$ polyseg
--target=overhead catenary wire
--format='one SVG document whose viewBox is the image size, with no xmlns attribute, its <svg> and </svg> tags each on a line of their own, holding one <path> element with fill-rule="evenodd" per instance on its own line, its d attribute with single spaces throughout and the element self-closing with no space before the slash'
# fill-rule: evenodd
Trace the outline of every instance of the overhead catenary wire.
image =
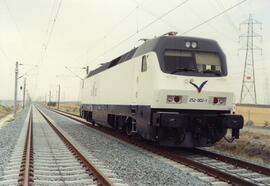
<svg viewBox="0 0 270 186">
<path fill-rule="evenodd" d="M 155 18 L 159 17 L 158 16 L 154 14 L 154 13 L 147 9 L 143 6 L 142 7 L 142 3 L 138 8 L 139 9 L 140 7 L 142 11 L 143 9 L 143 13 L 144 12 L 151 16 Z M 169 27 L 174 30 L 178 30 L 178 28 L 177 28 L 165 20 L 164 19 L 160 19 L 160 21 Z M 138 3 L 136 0 L 130 0 L 133 2 Z M 145 2 L 144 0 L 143 2 Z"/>
<path fill-rule="evenodd" d="M 173 8 L 167 11 L 160 16 L 155 19 L 138 30 L 134 32 L 134 33 L 130 35 L 113 46 L 108 49 L 102 54 L 98 56 L 91 60 L 95 60 L 98 59 L 98 58 L 103 56 L 109 51 L 110 51 L 119 46 L 123 43 L 124 43 L 133 37 L 137 34 L 145 30 L 158 21 L 164 17 L 168 15 L 177 9 L 181 7 L 189 1 L 190 0 L 187 0 L 183 1 Z"/>
<path fill-rule="evenodd" d="M 6 0 L 3 0 L 5 6 L 10 17 L 12 21 L 15 26 L 16 29 L 18 33 L 22 40 L 22 35 L 18 25 L 17 22 L 16 22 L 14 17 L 12 13 Z"/>
<path fill-rule="evenodd" d="M 57 4 L 57 1 L 53 1 L 53 3 L 50 14 L 48 21 L 47 28 L 45 33 L 45 37 L 44 41 L 46 41 L 47 36 L 48 38 L 50 27 L 51 29 L 51 21 L 53 20 L 54 12 L 55 9 Z"/>
<path fill-rule="evenodd" d="M 35 66 L 33 67 L 27 71 L 23 73 L 19 78 L 18 76 L 18 79 L 24 76 L 29 75 L 29 73 L 33 71 L 34 69 L 38 67 L 39 66 Z"/>
<path fill-rule="evenodd" d="M 60 10 L 62 4 L 62 0 L 59 0 L 59 1 L 56 12 L 54 16 L 52 21 L 52 25 L 50 30 L 47 30 L 48 35 L 43 46 L 44 47 L 43 54 L 41 60 L 42 63 L 46 55 L 48 46 L 49 46 L 50 41 L 54 30 L 55 26 Z"/>
<path fill-rule="evenodd" d="M 238 43 L 238 41 L 232 38 L 223 32 L 222 32 L 215 27 L 209 23 L 207 23 L 209 27 L 217 33 L 227 38 L 229 38 L 227 39 L 233 43 Z M 203 22 L 204 21 L 206 20 L 198 14 L 192 7 L 188 6 L 188 7 L 192 12 L 199 20 Z"/>
<path fill-rule="evenodd" d="M 42 43 L 41 54 L 41 58 L 39 62 L 40 64 L 43 63 L 43 62 L 46 57 L 48 47 L 52 36 L 60 10 L 62 5 L 62 0 L 60 0 L 58 1 L 58 5 L 56 11 L 56 12 L 52 18 L 52 16 L 54 9 L 56 5 L 55 2 L 57 1 L 54 1 L 51 11 L 49 19 L 49 22 L 46 31 L 44 42 Z M 39 65 L 37 75 L 35 78 L 35 87 L 34 91 L 36 91 L 38 85 L 37 80 L 39 76 Z M 51 27 L 50 25 L 51 19 L 52 20 Z M 35 96 L 35 92 L 33 93 Z"/>
<path fill-rule="evenodd" d="M 116 29 L 117 28 L 132 15 L 135 13 L 138 8 L 144 4 L 147 0 L 146 0 L 139 3 L 124 16 L 123 17 L 121 20 L 108 29 L 106 31 L 104 35 L 105 36 L 103 36 L 99 38 L 94 42 L 92 43 L 96 43 L 95 46 L 92 47 L 87 49 L 84 53 L 74 59 L 74 61 L 78 61 L 76 60 L 86 55 L 92 50 L 96 48 L 100 43 L 107 38 L 108 38 L 108 36 L 112 34 Z"/>
<path fill-rule="evenodd" d="M 24 40 L 22 34 L 16 21 L 12 13 L 12 11 L 11 11 L 7 1 L 5 0 L 3 0 L 3 3 L 7 10 L 7 12 L 10 18 L 14 25 L 18 35 L 20 39 L 23 46 L 26 46 L 24 42 Z"/>
<path fill-rule="evenodd" d="M 6 53 L 0 45 L 0 51 L 5 58 L 9 61 L 12 62 L 12 61 Z"/>
<path fill-rule="evenodd" d="M 90 59 L 94 61 L 108 53 L 110 51 L 111 51 L 127 41 L 133 37 L 137 34 L 143 31 L 158 21 L 162 18 L 166 16 L 177 9 L 182 6 L 190 0 L 186 0 L 184 1 L 183 1 L 179 4 L 173 8 L 163 14 L 154 20 L 147 24 L 136 32 L 130 35 L 124 39 L 119 42 L 108 49 L 102 54 L 97 56 L 97 57 Z M 213 20 L 227 12 L 233 9 L 247 1 L 248 0 L 243 0 L 233 5 L 219 13 L 207 19 L 201 23 L 196 25 L 185 31 L 180 34 L 180 35 L 184 35 L 196 29 Z"/>
<path fill-rule="evenodd" d="M 136 10 L 144 4 L 147 0 L 143 1 L 141 3 L 137 3 L 137 5 L 125 16 L 117 23 L 109 29 L 106 31 L 105 38 L 112 34 L 114 30 L 118 27 L 129 18 L 132 14 L 136 12 Z"/>
<path fill-rule="evenodd" d="M 229 25 L 232 25 L 230 26 L 232 27 L 237 34 L 239 31 L 237 27 L 234 23 L 230 15 L 226 13 L 225 12 L 226 19 Z M 222 10 L 226 9 L 225 8 L 221 0 L 217 0 L 215 1 Z"/>
<path fill-rule="evenodd" d="M 73 75 L 82 80 L 84 79 L 78 75 L 71 70 L 66 66 L 65 65 L 65 69 L 66 69 L 72 73 Z"/>
<path fill-rule="evenodd" d="M 169 27 L 173 30 L 177 30 L 179 29 L 165 20 L 164 19 L 160 19 L 160 21 Z M 154 14 L 154 13 L 147 9 L 143 7 L 142 6 L 142 10 L 148 14 L 155 18 L 159 17 L 158 16 Z"/>
<path fill-rule="evenodd" d="M 211 25 L 210 24 L 208 25 L 218 33 L 224 36 L 234 43 L 238 43 L 239 42 L 235 40 L 223 33 Z M 165 24 L 169 27 L 174 30 L 179 30 L 178 28 L 169 23 L 165 20 L 164 19 L 160 19 L 161 22 Z M 225 14 L 227 19 L 226 19 L 231 26 L 238 32 L 238 30 L 232 21 L 229 15 L 227 14 Z M 153 13 L 147 9 L 143 7 L 141 7 L 142 10 L 153 17 L 157 18 L 155 17 L 158 17 Z M 193 13 L 196 16 L 202 21 L 205 21 L 202 17 L 197 14 L 191 7 L 188 7 Z M 224 6 L 220 0 L 218 1 L 219 5 L 222 9 L 223 10 L 225 9 Z M 132 0 L 133 2 L 137 2 L 136 0 Z"/>
<path fill-rule="evenodd" d="M 230 7 L 215 15 L 206 20 L 201 23 L 196 25 L 185 31 L 180 34 L 183 35 L 184 35 L 198 28 L 211 21 L 227 12 L 237 7 L 247 1 L 249 0 L 243 0 L 239 2 Z"/>
<path fill-rule="evenodd" d="M 17 23 L 16 22 L 14 17 L 9 7 L 7 2 L 5 1 L 7 0 L 4 0 L 2 1 L 4 5 L 7 10 L 7 12 L 10 18 L 14 25 L 19 37 L 20 38 L 23 45 L 24 45 L 23 38 Z M 15 61 L 11 59 L 6 53 L 4 49 L 0 46 L 0 53 L 4 54 L 3 55 L 8 61 L 13 62 Z"/>
</svg>

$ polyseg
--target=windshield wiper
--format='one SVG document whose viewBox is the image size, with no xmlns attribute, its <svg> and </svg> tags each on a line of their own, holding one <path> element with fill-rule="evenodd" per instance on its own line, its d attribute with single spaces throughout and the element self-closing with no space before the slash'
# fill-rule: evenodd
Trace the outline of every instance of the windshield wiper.
<svg viewBox="0 0 270 186">
<path fill-rule="evenodd" d="M 218 76 L 221 76 L 221 72 L 219 71 L 215 71 L 211 70 L 207 69 L 209 70 L 204 70 L 203 73 L 210 73 L 214 74 Z"/>
<path fill-rule="evenodd" d="M 195 69 L 183 68 L 176 68 L 175 70 L 171 72 L 171 74 L 175 74 L 177 72 L 186 71 L 184 72 L 193 71 L 197 71 Z"/>
</svg>

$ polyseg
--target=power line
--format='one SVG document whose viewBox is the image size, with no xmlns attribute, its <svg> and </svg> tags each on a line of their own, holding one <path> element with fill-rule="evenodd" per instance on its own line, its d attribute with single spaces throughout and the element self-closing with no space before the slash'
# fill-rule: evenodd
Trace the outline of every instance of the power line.
<svg viewBox="0 0 270 186">
<path fill-rule="evenodd" d="M 160 21 L 167 25 L 169 27 L 174 30 L 178 30 L 178 28 L 177 28 L 171 24 L 166 21 L 167 20 L 161 19 L 160 20 Z M 144 10 L 144 12 L 148 13 L 150 15 L 155 18 L 159 17 L 147 9 L 143 7 L 142 6 L 142 10 Z"/>
<path fill-rule="evenodd" d="M 6 53 L 1 47 L 0 45 L 0 50 L 3 55 L 8 61 L 12 62 L 12 60 L 8 57 Z"/>
<path fill-rule="evenodd" d="M 53 20 L 53 15 L 55 8 L 57 4 L 57 0 L 53 1 L 52 7 L 50 13 L 47 26 L 45 33 L 44 41 L 43 42 L 41 46 L 41 54 L 40 63 L 42 63 L 45 56 L 47 47 L 46 46 L 49 35 L 49 33 L 51 26 L 51 20 Z M 38 72 L 36 77 L 35 78 L 35 85 L 37 88 L 37 79 L 39 75 L 39 69 L 38 67 Z"/>
<path fill-rule="evenodd" d="M 70 71 L 70 67 L 69 69 L 66 65 L 65 68 L 69 71 L 75 76 L 80 79 L 83 80 L 83 78 L 78 75 L 71 70 Z"/>
<path fill-rule="evenodd" d="M 149 23 L 139 30 L 139 32 L 140 32 L 146 29 L 152 25 L 153 24 L 160 20 L 164 17 L 168 15 L 185 4 L 190 0 L 186 0 L 182 2 L 175 7 L 166 12 L 160 16 L 156 18 L 156 19 Z"/>
<path fill-rule="evenodd" d="M 139 3 L 125 16 L 116 24 L 106 31 L 105 38 L 109 36 L 111 34 L 112 34 L 113 31 L 125 21 L 126 21 L 128 17 L 129 17 L 135 12 L 136 12 L 137 9 L 144 3 L 146 2 L 144 1 L 140 3 Z"/>
<path fill-rule="evenodd" d="M 214 16 L 213 16 L 199 24 L 194 26 L 189 29 L 185 31 L 180 35 L 182 35 L 186 34 L 194 30 L 207 23 L 222 15 L 227 12 L 231 10 L 232 9 L 233 9 L 247 1 L 248 0 L 243 0 L 226 9 Z"/>
<path fill-rule="evenodd" d="M 159 17 L 156 15 L 155 14 L 144 7 L 143 8 L 142 3 L 140 6 L 143 11 L 149 15 L 150 15 L 155 18 Z M 169 23 L 165 20 L 164 19 L 160 19 L 160 21 L 167 25 L 169 27 L 174 30 L 178 30 L 179 29 Z M 139 3 L 135 0 L 130 0 L 132 1 L 138 4 Z M 146 2 L 144 1 L 143 1 L 144 3 Z M 139 7 L 138 8 L 139 10 Z"/>
<path fill-rule="evenodd" d="M 234 23 L 230 15 L 229 14 L 225 14 L 226 18 L 227 21 L 230 26 L 231 24 L 231 26 L 234 30 L 237 34 L 238 33 L 238 29 L 236 25 Z M 226 9 L 225 8 L 221 0 L 216 0 L 218 1 L 215 1 L 222 10 Z"/>
<path fill-rule="evenodd" d="M 46 50 L 48 46 L 52 35 L 55 27 L 56 21 L 58 17 L 62 3 L 62 0 L 60 0 L 59 4 L 58 5 L 56 13 L 54 17 L 52 27 L 49 33 L 48 40 L 47 39 Z"/>
<path fill-rule="evenodd" d="M 143 31 L 161 19 L 177 9 L 182 6 L 190 0 L 186 0 L 182 2 L 175 7 L 166 12 L 157 18 L 140 29 L 136 32 L 130 35 L 126 38 L 122 40 L 113 46 L 111 47 L 102 54 L 92 59 L 93 60 L 95 60 L 102 56 L 103 56 L 108 52 L 119 46 L 127 41 L 131 38 L 135 36 L 137 34 Z M 188 33 L 211 21 L 229 11 L 234 8 L 235 8 L 243 3 L 247 1 L 248 0 L 243 0 L 226 9 L 216 15 L 213 16 L 199 24 L 194 26 L 187 30 L 182 33 L 181 35 L 187 34 Z"/>
<path fill-rule="evenodd" d="M 15 26 L 17 32 L 19 37 L 20 38 L 23 45 L 24 45 L 23 38 L 17 23 L 16 22 L 14 17 L 9 7 L 7 2 L 5 1 L 7 0 L 3 0 L 3 3 L 7 10 L 9 16 Z M 5 57 L 8 61 L 12 62 L 13 60 L 10 59 L 10 58 L 3 49 L 3 47 L 2 49 L 0 45 L 0 50 L 1 52 Z"/>
<path fill-rule="evenodd" d="M 44 49 L 42 55 L 41 61 L 42 63 L 46 55 L 47 49 L 49 45 L 51 39 L 55 26 L 60 10 L 62 4 L 62 0 L 60 0 L 58 4 L 56 12 L 53 18 L 53 20 L 52 25 L 50 30 L 49 28 L 49 24 L 46 32 L 47 34 L 48 32 L 48 35 L 46 39 L 45 40 L 44 44 L 41 46 L 44 46 Z M 53 4 L 53 10 L 55 5 L 56 4 Z"/>
<path fill-rule="evenodd" d="M 50 25 L 52 18 L 53 20 L 53 16 L 54 10 L 57 4 L 57 1 L 53 1 L 53 3 L 49 18 L 47 27 L 46 31 L 45 35 L 46 33 L 45 39 L 47 37 L 49 33 L 49 29 L 51 25 L 51 23 Z"/>
<path fill-rule="evenodd" d="M 144 0 L 146 1 L 142 1 L 142 2 L 137 4 L 137 6 L 132 9 L 132 10 L 128 12 L 128 14 L 123 17 L 120 21 L 115 24 L 109 29 L 106 31 L 104 36 L 99 38 L 100 39 L 98 39 L 93 43 L 96 43 L 96 45 L 88 49 L 81 55 L 77 57 L 74 61 L 75 61 L 79 58 L 82 57 L 87 54 L 92 50 L 96 48 L 101 42 L 101 41 L 105 40 L 108 36 L 112 34 L 117 27 L 118 27 L 132 15 L 138 8 L 148 0 Z"/>
<path fill-rule="evenodd" d="M 47 50 L 52 36 L 55 26 L 60 10 L 62 4 L 62 0 L 59 0 L 59 1 L 56 12 L 53 18 L 53 22 L 51 28 L 52 29 L 49 29 L 50 25 L 50 19 L 51 21 L 53 11 L 56 4 L 55 5 L 55 0 L 50 14 L 50 16 L 48 26 L 46 30 L 46 35 L 44 41 L 43 45 L 42 43 L 41 58 L 40 62 L 41 64 L 44 60 L 46 56 Z M 39 76 L 39 66 L 38 69 L 37 76 L 35 78 L 35 87 L 36 87 L 34 91 L 36 91 L 38 85 L 37 80 Z M 37 92 L 34 92 L 34 96 L 35 94 Z"/>
<path fill-rule="evenodd" d="M 238 43 L 239 42 L 235 40 L 230 37 L 217 29 L 209 23 L 206 23 L 215 31 L 217 31 L 215 32 L 221 35 L 222 35 L 227 38 L 234 43 Z M 195 12 L 193 8 L 188 6 L 188 7 L 193 13 L 196 17 L 202 21 L 205 21 L 205 19 L 199 15 L 199 14 Z"/>
<path fill-rule="evenodd" d="M 13 16 L 13 14 L 12 14 L 7 2 L 5 1 L 7 0 L 3 0 L 5 6 L 11 19 L 13 22 L 19 34 L 20 32 L 18 26 Z"/>
<path fill-rule="evenodd" d="M 3 0 L 4 4 L 11 19 L 13 23 L 14 24 L 17 31 L 18 35 L 20 38 L 23 45 L 25 46 L 21 32 L 17 23 L 15 20 L 15 19 L 12 13 L 6 0 Z"/>
<path fill-rule="evenodd" d="M 186 0 L 184 1 L 183 1 L 179 4 L 173 8 L 168 11 L 164 13 L 163 14 L 152 21 L 144 26 L 134 33 L 130 35 L 113 46 L 108 49 L 102 54 L 94 58 L 93 60 L 95 60 L 102 56 L 103 56 L 109 51 L 110 51 L 124 43 L 133 37 L 137 34 L 143 31 L 158 21 L 164 17 L 168 15 L 185 4 L 190 0 Z"/>
</svg>

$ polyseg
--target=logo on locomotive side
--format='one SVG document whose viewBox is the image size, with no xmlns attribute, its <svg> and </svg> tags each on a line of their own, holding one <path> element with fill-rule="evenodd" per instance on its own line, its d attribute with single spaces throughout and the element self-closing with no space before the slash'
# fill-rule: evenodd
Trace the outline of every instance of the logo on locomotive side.
<svg viewBox="0 0 270 186">
<path fill-rule="evenodd" d="M 193 81 L 188 82 L 195 87 L 199 93 L 200 93 L 205 84 L 209 81 L 207 80 L 203 82 L 202 82 L 200 86 L 196 85 L 198 84 L 193 83 Z"/>
</svg>

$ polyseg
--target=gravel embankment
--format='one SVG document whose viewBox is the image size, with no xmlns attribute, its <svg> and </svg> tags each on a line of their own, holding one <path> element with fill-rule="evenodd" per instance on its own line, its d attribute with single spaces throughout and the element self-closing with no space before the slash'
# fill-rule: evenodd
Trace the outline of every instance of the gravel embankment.
<svg viewBox="0 0 270 186">
<path fill-rule="evenodd" d="M 196 178 L 191 176 L 188 172 L 184 172 L 168 164 L 150 156 L 139 151 L 126 145 L 121 143 L 114 139 L 106 137 L 103 135 L 86 126 L 76 124 L 72 121 L 62 116 L 60 116 L 50 111 L 42 109 L 50 117 L 66 132 L 76 141 L 84 147 L 89 150 L 91 154 L 101 161 L 123 179 L 127 183 L 131 185 L 200 185 L 208 185 L 207 183 L 203 182 Z"/>
<path fill-rule="evenodd" d="M 27 116 L 28 110 L 30 109 L 26 109 L 18 113 L 18 114 L 15 120 L 12 121 L 1 128 L 0 129 L 0 176 L 4 175 L 3 174 L 3 170 L 7 163 L 16 144 L 21 131 L 22 127 Z"/>
</svg>

